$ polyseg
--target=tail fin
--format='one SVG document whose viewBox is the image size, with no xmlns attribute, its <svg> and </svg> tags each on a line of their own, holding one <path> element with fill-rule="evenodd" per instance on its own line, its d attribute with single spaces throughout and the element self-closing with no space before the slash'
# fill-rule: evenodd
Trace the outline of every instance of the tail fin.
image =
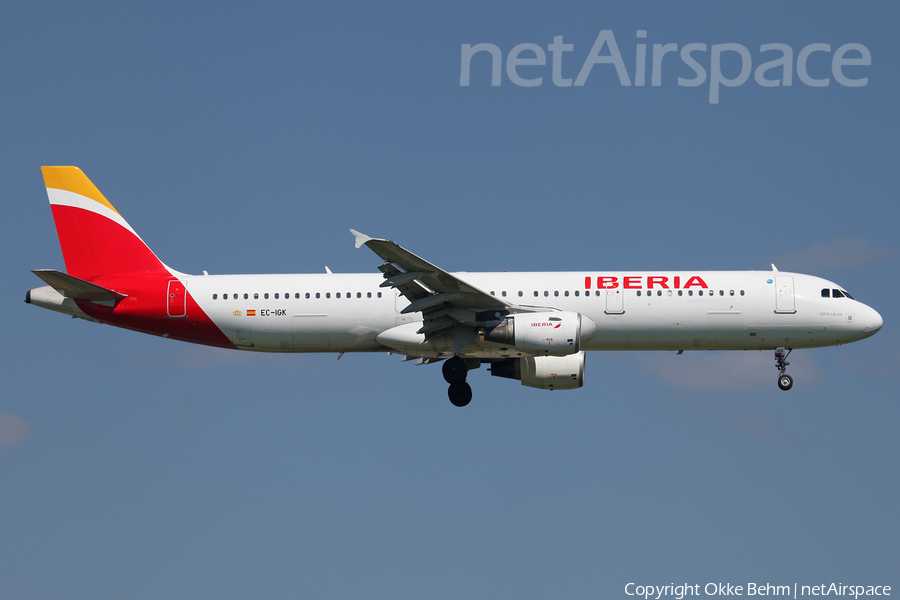
<svg viewBox="0 0 900 600">
<path fill-rule="evenodd" d="M 171 275 L 169 271 L 81 170 L 72 166 L 44 166 L 42 170 L 66 267 L 68 274 L 86 281 L 122 275 Z"/>
</svg>

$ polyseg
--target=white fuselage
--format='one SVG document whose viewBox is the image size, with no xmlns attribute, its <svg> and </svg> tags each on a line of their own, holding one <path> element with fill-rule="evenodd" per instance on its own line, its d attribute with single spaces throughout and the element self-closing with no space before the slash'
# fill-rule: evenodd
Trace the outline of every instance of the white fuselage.
<svg viewBox="0 0 900 600">
<path fill-rule="evenodd" d="M 779 347 L 806 348 L 844 344 L 871 336 L 881 327 L 882 319 L 874 309 L 848 297 L 832 297 L 831 292 L 841 286 L 814 276 L 774 271 L 711 272 L 643 272 L 453 273 L 455 277 L 512 304 L 582 313 L 596 325 L 593 336 L 581 344 L 583 350 L 761 350 Z M 423 335 L 415 333 L 421 324 L 421 313 L 400 314 L 409 302 L 390 287 L 380 287 L 384 280 L 379 274 L 307 274 L 299 275 L 226 275 L 193 276 L 182 278 L 190 295 L 239 349 L 269 352 L 362 352 L 392 349 L 414 356 L 442 356 L 452 352 L 452 346 L 435 339 L 425 344 Z M 524 355 L 520 352 L 479 338 L 464 348 L 463 355 L 485 359 Z"/>
</svg>

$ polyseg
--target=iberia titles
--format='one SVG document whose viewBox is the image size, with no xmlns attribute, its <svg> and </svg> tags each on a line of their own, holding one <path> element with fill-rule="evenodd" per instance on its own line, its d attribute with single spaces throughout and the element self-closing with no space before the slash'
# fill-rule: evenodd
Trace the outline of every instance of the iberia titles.
<svg viewBox="0 0 900 600">
<path fill-rule="evenodd" d="M 700 276 L 692 276 L 686 279 L 682 287 L 682 276 L 675 276 L 671 278 L 666 276 L 626 276 L 621 278 L 614 276 L 596 276 L 596 289 L 615 289 L 621 287 L 625 289 L 653 289 L 655 285 L 662 289 L 688 289 L 694 287 L 705 289 L 709 287 Z M 584 280 L 585 289 L 591 289 L 594 278 L 587 275 Z"/>
</svg>

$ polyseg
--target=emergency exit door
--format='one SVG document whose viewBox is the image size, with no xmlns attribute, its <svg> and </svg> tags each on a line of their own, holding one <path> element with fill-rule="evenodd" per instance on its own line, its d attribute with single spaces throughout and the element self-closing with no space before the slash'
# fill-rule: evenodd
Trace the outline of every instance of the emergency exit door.
<svg viewBox="0 0 900 600">
<path fill-rule="evenodd" d="M 623 298 L 623 294 L 621 289 L 608 289 L 606 292 L 606 314 L 619 314 L 624 313 Z"/>
</svg>

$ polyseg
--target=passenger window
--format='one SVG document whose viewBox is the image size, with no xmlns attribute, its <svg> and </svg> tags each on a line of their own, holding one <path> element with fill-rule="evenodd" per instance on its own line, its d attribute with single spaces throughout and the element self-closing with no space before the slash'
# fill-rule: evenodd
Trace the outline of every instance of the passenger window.
<svg viewBox="0 0 900 600">
<path fill-rule="evenodd" d="M 243 297 L 245 300 L 249 298 L 249 296 L 246 292 L 245 294 L 244 292 Z"/>
<path fill-rule="evenodd" d="M 305 293 L 305 297 L 306 299 L 310 299 L 310 293 Z"/>
<path fill-rule="evenodd" d="M 341 293 L 339 292 L 337 293 L 336 294 L 336 298 L 341 298 Z"/>
<path fill-rule="evenodd" d="M 729 292 L 730 296 L 734 296 L 735 293 L 734 290 L 730 290 Z"/>
<path fill-rule="evenodd" d="M 325 296 L 327 300 L 331 298 L 331 296 L 330 292 L 326 292 Z"/>
<path fill-rule="evenodd" d="M 554 297 L 559 297 L 559 291 L 557 290 L 558 291 L 554 291 Z M 546 291 L 545 294 L 546 296 Z"/>
<path fill-rule="evenodd" d="M 564 293 L 564 296 L 567 297 L 569 296 L 569 292 L 567 289 Z"/>
<path fill-rule="evenodd" d="M 821 297 L 826 298 L 830 298 L 830 289 L 826 288 L 825 288 L 821 290 Z"/>
<path fill-rule="evenodd" d="M 678 295 L 681 296 L 683 295 L 683 290 L 678 290 Z"/>
<path fill-rule="evenodd" d="M 549 297 L 549 292 L 545 290 L 544 293 L 544 297 Z"/>
<path fill-rule="evenodd" d="M 662 296 L 662 290 L 658 290 L 657 292 L 657 296 Z"/>
<path fill-rule="evenodd" d="M 599 290 L 596 290 L 595 292 L 595 296 L 599 297 L 601 294 Z"/>
<path fill-rule="evenodd" d="M 538 291 L 534 291 L 534 297 L 538 297 L 539 293 Z"/>
<path fill-rule="evenodd" d="M 371 298 L 372 297 L 372 293 L 371 292 L 367 292 L 367 298 Z"/>
<path fill-rule="evenodd" d="M 502 291 L 501 293 L 502 297 L 506 297 L 507 296 L 507 292 L 506 291 Z"/>
<path fill-rule="evenodd" d="M 832 292 L 832 297 L 835 298 L 840 298 L 844 297 L 844 296 L 839 289 L 833 289 Z"/>
<path fill-rule="evenodd" d="M 277 293 L 274 294 L 274 299 L 279 299 L 279 294 Z"/>
<path fill-rule="evenodd" d="M 637 290 L 636 294 L 638 295 L 636 296 L 641 296 L 641 290 Z"/>
<path fill-rule="evenodd" d="M 362 296 L 361 292 L 357 292 L 357 298 L 361 298 Z"/>
<path fill-rule="evenodd" d="M 352 298 L 352 293 L 348 292 L 346 294 L 346 298 L 348 298 L 348 299 Z"/>
<path fill-rule="evenodd" d="M 315 293 L 315 299 L 320 299 L 320 293 L 319 292 Z"/>
<path fill-rule="evenodd" d="M 378 291 L 380 292 L 377 292 L 377 298 L 381 298 L 382 296 L 382 292 Z"/>
<path fill-rule="evenodd" d="M 668 290 L 667 292 L 667 296 L 671 297 L 673 294 L 672 290 Z"/>
<path fill-rule="evenodd" d="M 741 296 L 744 296 L 745 294 L 744 290 L 741 290 L 740 293 Z"/>
<path fill-rule="evenodd" d="M 496 296 L 495 291 L 491 291 L 490 294 L 492 296 Z"/>
<path fill-rule="evenodd" d="M 217 298 L 217 294 L 213 294 L 212 298 L 214 299 L 212 300 L 216 300 Z"/>
<path fill-rule="evenodd" d="M 688 293 L 689 296 L 692 296 L 693 294 L 693 290 L 689 290 Z"/>
<path fill-rule="evenodd" d="M 519 297 L 522 297 L 523 296 L 523 292 L 521 291 L 519 291 L 518 294 Z"/>
</svg>

